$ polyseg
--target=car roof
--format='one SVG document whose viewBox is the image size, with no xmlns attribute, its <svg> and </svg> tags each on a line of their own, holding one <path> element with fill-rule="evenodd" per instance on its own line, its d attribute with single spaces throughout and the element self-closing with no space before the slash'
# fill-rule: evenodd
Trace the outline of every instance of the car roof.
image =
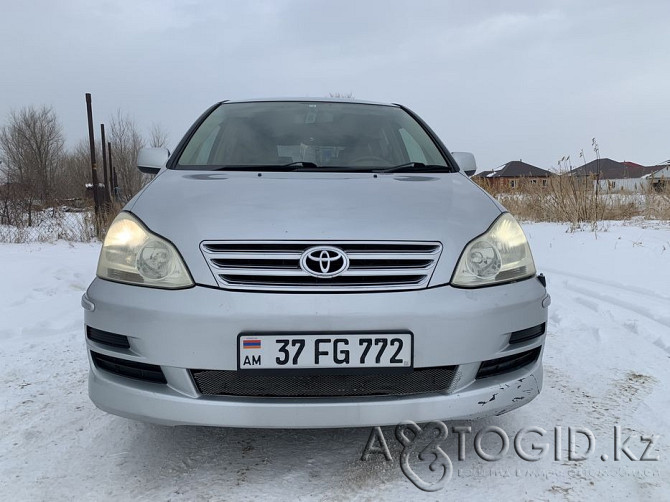
<svg viewBox="0 0 670 502">
<path fill-rule="evenodd" d="M 274 97 L 276 98 L 258 98 L 244 99 L 226 100 L 221 103 L 239 103 L 262 102 L 316 102 L 343 103 L 360 104 L 398 107 L 398 104 L 361 100 L 353 98 L 343 98 L 325 97 L 321 98 L 307 97 L 284 97 L 280 98 Z"/>
</svg>

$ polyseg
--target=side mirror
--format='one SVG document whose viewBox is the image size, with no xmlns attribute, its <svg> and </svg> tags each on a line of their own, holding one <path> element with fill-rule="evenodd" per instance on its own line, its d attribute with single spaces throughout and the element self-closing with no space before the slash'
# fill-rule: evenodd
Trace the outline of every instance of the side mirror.
<svg viewBox="0 0 670 502">
<path fill-rule="evenodd" d="M 170 154 L 169 150 L 165 148 L 142 148 L 138 153 L 137 162 L 137 166 L 140 171 L 146 174 L 156 174 L 165 166 Z"/>
<path fill-rule="evenodd" d="M 477 169 L 475 158 L 472 153 L 464 152 L 451 152 L 452 156 L 457 163 L 460 169 L 468 176 L 474 175 Z"/>
</svg>

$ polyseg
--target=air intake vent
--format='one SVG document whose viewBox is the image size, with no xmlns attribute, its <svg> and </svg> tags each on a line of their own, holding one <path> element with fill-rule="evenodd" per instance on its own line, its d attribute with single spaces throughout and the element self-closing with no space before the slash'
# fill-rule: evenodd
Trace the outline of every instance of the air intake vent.
<svg viewBox="0 0 670 502">
<path fill-rule="evenodd" d="M 100 354 L 95 352 L 91 352 L 92 359 L 97 368 L 122 376 L 154 383 L 161 383 L 165 384 L 166 380 L 160 366 L 152 365 L 123 359 Z"/>
<path fill-rule="evenodd" d="M 522 330 L 516 331 L 511 334 L 509 342 L 511 344 L 519 343 L 533 339 L 542 335 L 545 333 L 545 323 L 529 328 Z"/>
<path fill-rule="evenodd" d="M 518 369 L 535 362 L 539 357 L 542 347 L 538 347 L 529 351 L 523 352 L 509 356 L 504 357 L 483 362 L 480 367 L 476 377 L 478 379 L 484 378 L 510 372 Z"/>
<path fill-rule="evenodd" d="M 87 326 L 86 330 L 88 339 L 101 344 L 119 348 L 123 348 L 128 349 L 130 346 L 128 338 L 124 335 L 120 335 L 100 330 Z"/>
<path fill-rule="evenodd" d="M 209 241 L 201 243 L 201 250 L 220 287 L 227 289 L 281 291 L 341 291 L 396 290 L 419 289 L 427 286 L 443 247 L 438 242 L 338 241 L 312 242 L 308 241 Z M 341 273 L 332 277 L 321 277 L 310 274 L 301 267 L 301 259 L 311 248 L 325 247 L 344 255 L 348 264 Z"/>
</svg>

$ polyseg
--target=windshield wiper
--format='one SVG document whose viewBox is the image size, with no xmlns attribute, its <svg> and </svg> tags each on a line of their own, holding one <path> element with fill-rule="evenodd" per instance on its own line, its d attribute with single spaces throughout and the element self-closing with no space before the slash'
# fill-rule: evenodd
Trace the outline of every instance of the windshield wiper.
<svg viewBox="0 0 670 502">
<path fill-rule="evenodd" d="M 374 169 L 371 171 L 378 173 L 386 173 L 397 172 L 405 170 L 422 172 L 423 170 L 430 171 L 435 171 L 442 170 L 446 172 L 451 172 L 451 169 L 447 166 L 443 165 L 427 164 L 420 162 L 410 162 L 386 168 Z"/>
<path fill-rule="evenodd" d="M 313 169 L 319 168 L 319 166 L 313 162 L 303 161 L 298 161 L 283 165 L 226 165 L 218 166 L 211 170 L 218 171 L 228 170 L 235 171 L 266 171 L 281 172 L 298 171 L 302 168 Z"/>
<path fill-rule="evenodd" d="M 322 166 L 310 161 L 296 161 L 287 164 L 279 165 L 228 165 L 218 166 L 211 170 L 218 171 L 230 170 L 233 171 L 260 171 L 283 172 L 306 171 L 317 170 L 327 172 L 361 172 L 388 173 L 405 171 L 412 172 L 452 172 L 449 166 L 432 164 L 427 164 L 420 162 L 410 162 L 390 167 L 382 168 L 376 168 L 356 166 Z"/>
</svg>

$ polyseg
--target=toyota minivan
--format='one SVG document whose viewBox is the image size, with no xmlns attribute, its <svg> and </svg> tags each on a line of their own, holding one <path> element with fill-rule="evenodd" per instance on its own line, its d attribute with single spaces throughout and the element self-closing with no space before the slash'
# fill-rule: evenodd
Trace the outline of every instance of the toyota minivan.
<svg viewBox="0 0 670 502">
<path fill-rule="evenodd" d="M 392 425 L 404 421 L 468 419 L 505 413 L 530 402 L 541 391 L 543 350 L 550 299 L 543 276 L 537 274 L 527 239 L 513 216 L 468 178 L 476 168 L 472 154 L 450 152 L 426 123 L 404 106 L 352 100 L 284 99 L 221 102 L 211 107 L 198 119 L 171 154 L 165 149 L 143 149 L 138 155 L 139 170 L 156 175 L 124 208 L 106 233 L 95 278 L 83 297 L 87 351 L 90 363 L 89 395 L 98 408 L 123 417 L 169 425 L 188 424 L 217 426 L 299 428 Z"/>
</svg>

